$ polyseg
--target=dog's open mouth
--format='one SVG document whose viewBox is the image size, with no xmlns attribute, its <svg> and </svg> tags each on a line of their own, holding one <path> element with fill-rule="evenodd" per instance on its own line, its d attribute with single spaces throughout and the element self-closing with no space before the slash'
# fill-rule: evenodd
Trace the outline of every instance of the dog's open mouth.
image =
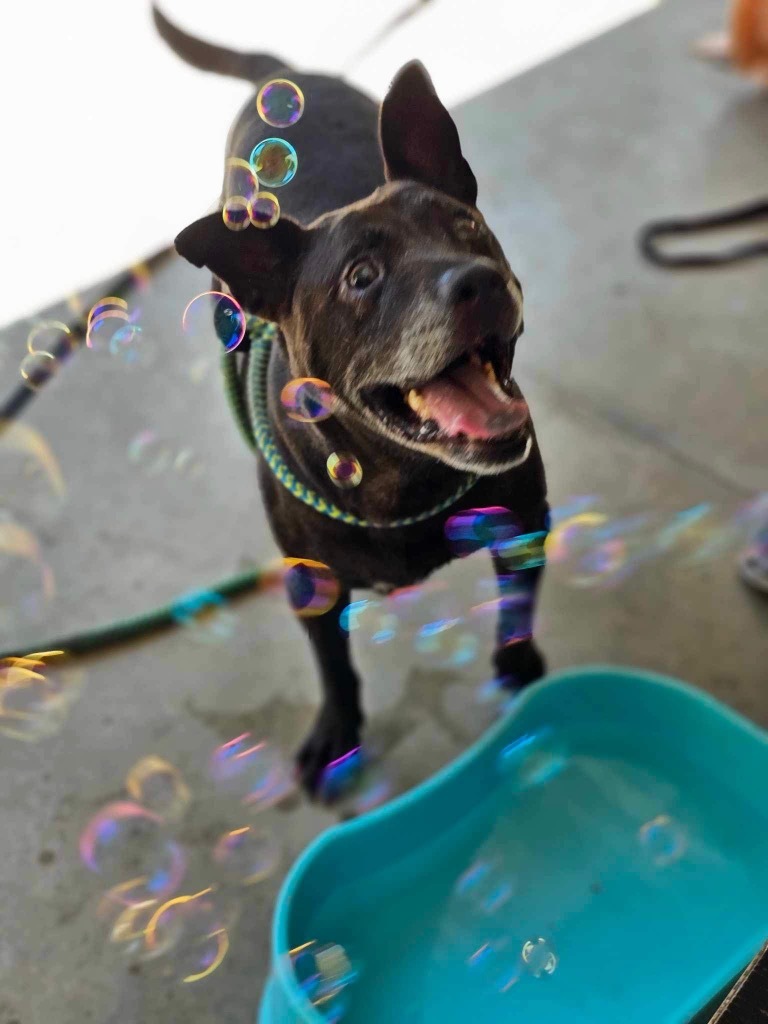
<svg viewBox="0 0 768 1024">
<path fill-rule="evenodd" d="M 363 394 L 363 400 L 385 425 L 418 442 L 463 445 L 473 442 L 478 445 L 494 444 L 520 435 L 529 420 L 529 409 L 511 375 L 511 345 L 501 343 L 495 336 L 489 336 L 478 348 L 457 358 L 435 376 L 422 382 L 401 387 L 391 385 L 369 388 Z"/>
</svg>

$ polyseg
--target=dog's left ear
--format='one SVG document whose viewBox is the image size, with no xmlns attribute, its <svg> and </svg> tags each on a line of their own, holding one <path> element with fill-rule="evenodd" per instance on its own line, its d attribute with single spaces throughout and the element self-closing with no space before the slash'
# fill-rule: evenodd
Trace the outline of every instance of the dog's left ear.
<svg viewBox="0 0 768 1024">
<path fill-rule="evenodd" d="M 462 153 L 456 125 L 437 95 L 427 71 L 419 61 L 412 61 L 403 67 L 395 77 L 381 106 L 380 123 L 380 139 L 387 180 L 412 179 L 436 188 L 469 205 L 476 205 L 477 185 L 475 177 Z"/>
<path fill-rule="evenodd" d="M 198 267 L 206 266 L 226 284 L 245 310 L 271 320 L 279 321 L 288 311 L 301 260 L 306 248 L 309 232 L 287 217 L 283 217 L 271 228 L 263 229 L 250 226 L 241 231 L 232 231 L 224 223 L 219 211 L 203 217 L 180 232 L 174 243 L 180 255 Z"/>
</svg>

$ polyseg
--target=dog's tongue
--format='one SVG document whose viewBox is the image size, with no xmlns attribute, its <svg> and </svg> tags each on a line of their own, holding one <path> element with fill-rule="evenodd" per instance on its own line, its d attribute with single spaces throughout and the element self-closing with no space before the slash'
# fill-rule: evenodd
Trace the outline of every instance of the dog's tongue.
<svg viewBox="0 0 768 1024">
<path fill-rule="evenodd" d="M 474 359 L 459 368 L 441 376 L 420 388 L 420 394 L 426 406 L 426 414 L 437 422 L 442 431 L 452 437 L 462 433 L 472 438 L 487 439 L 505 435 L 522 426 L 527 418 L 528 413 L 526 401 L 501 395 L 500 389 L 489 379 L 479 361 Z"/>
</svg>

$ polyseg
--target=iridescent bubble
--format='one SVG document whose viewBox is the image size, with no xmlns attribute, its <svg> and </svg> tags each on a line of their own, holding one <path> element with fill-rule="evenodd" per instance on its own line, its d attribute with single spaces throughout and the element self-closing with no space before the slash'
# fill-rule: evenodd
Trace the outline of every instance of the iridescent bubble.
<svg viewBox="0 0 768 1024">
<path fill-rule="evenodd" d="M 334 800 L 349 789 L 359 777 L 363 763 L 362 748 L 358 745 L 326 765 L 321 776 L 319 789 L 324 799 L 329 801 Z"/>
<path fill-rule="evenodd" d="M 111 337 L 109 344 L 109 352 L 126 366 L 143 367 L 149 366 L 154 360 L 154 354 L 146 343 L 142 329 L 138 324 L 128 322 L 120 326 Z"/>
<path fill-rule="evenodd" d="M 298 162 L 296 151 L 291 144 L 281 138 L 269 138 L 262 141 L 255 146 L 250 157 L 250 162 L 261 184 L 271 188 L 284 186 L 292 180 L 296 173 Z"/>
<path fill-rule="evenodd" d="M 239 158 L 229 158 L 226 163 L 224 187 L 224 201 L 233 197 L 240 197 L 251 203 L 256 197 L 259 187 L 257 178 L 250 164 L 246 160 Z"/>
<path fill-rule="evenodd" d="M 7 487 L 12 493 L 6 495 L 6 500 L 13 499 L 14 506 L 27 512 L 31 501 L 36 509 L 53 507 L 58 509 L 66 492 L 66 486 L 60 465 L 51 447 L 43 436 L 33 428 L 19 421 L 0 420 L 0 457 L 2 461 L 0 477 L 8 481 L 14 478 L 24 477 L 24 486 Z"/>
<path fill-rule="evenodd" d="M 154 431 L 144 430 L 129 442 L 127 453 L 130 462 L 140 464 L 146 473 L 156 475 L 164 472 L 170 468 L 173 460 L 173 451 L 169 444 L 157 436 Z"/>
<path fill-rule="evenodd" d="M 339 620 L 341 628 L 348 633 L 358 632 L 364 640 L 378 646 L 388 643 L 397 636 L 399 625 L 398 617 L 388 607 L 384 602 L 373 599 L 365 599 L 358 601 L 352 602 L 340 613 Z"/>
<path fill-rule="evenodd" d="M 82 860 L 89 869 L 99 874 L 109 887 L 122 883 L 121 899 L 127 906 L 153 899 L 163 900 L 177 889 L 184 875 L 186 863 L 183 851 L 168 835 L 159 816 L 130 801 L 119 801 L 107 805 L 92 818 L 81 835 L 79 847 Z"/>
<path fill-rule="evenodd" d="M 329 567 L 323 563 L 309 559 L 293 558 L 283 558 L 284 583 L 290 604 L 295 613 L 302 617 L 311 617 L 324 614 L 334 606 L 339 596 L 339 584 Z"/>
<path fill-rule="evenodd" d="M 258 93 L 256 103 L 259 116 L 270 126 L 280 128 L 288 127 L 296 123 L 302 115 L 304 108 L 304 96 L 302 90 L 294 83 L 286 79 L 275 79 L 262 86 Z"/>
<path fill-rule="evenodd" d="M 352 454 L 344 452 L 333 452 L 328 457 L 326 464 L 328 476 L 337 487 L 344 489 L 350 489 L 359 485 L 363 476 L 363 470 L 357 458 Z"/>
<path fill-rule="evenodd" d="M 165 821 L 177 821 L 181 819 L 191 801 L 191 793 L 178 769 L 164 759 L 156 755 L 150 755 L 139 760 L 130 770 L 125 780 L 126 791 L 132 800 L 160 817 Z"/>
<path fill-rule="evenodd" d="M 479 913 L 486 916 L 493 915 L 509 902 L 513 896 L 516 888 L 516 880 L 500 855 L 492 855 L 482 856 L 475 860 L 459 878 L 454 887 L 454 896 L 459 906 L 463 906 L 473 915 Z"/>
<path fill-rule="evenodd" d="M 131 886 L 121 885 L 107 891 L 99 902 L 97 913 L 100 918 L 110 922 L 109 941 L 122 946 L 123 952 L 128 956 L 140 955 L 144 950 L 144 938 L 147 925 L 161 904 L 157 899 L 151 899 L 126 906 L 123 900 L 124 895 L 131 892 Z"/>
<path fill-rule="evenodd" d="M 254 227 L 262 229 L 271 228 L 278 222 L 280 215 L 280 205 L 276 195 L 262 190 L 252 202 L 250 218 Z"/>
<path fill-rule="evenodd" d="M 226 881 L 249 885 L 262 881 L 274 873 L 279 864 L 281 852 L 275 837 L 267 829 L 245 826 L 228 832 L 221 836 L 214 847 L 212 856 Z"/>
<path fill-rule="evenodd" d="M 53 735 L 61 728 L 72 704 L 79 694 L 83 679 L 82 673 L 49 666 L 46 661 L 64 655 L 61 650 L 8 658 L 0 662 L 0 734 L 30 742 Z"/>
<path fill-rule="evenodd" d="M 22 359 L 19 369 L 20 374 L 26 386 L 32 390 L 36 390 L 47 382 L 58 370 L 60 365 L 56 357 L 46 352 L 37 351 L 28 354 Z"/>
<path fill-rule="evenodd" d="M 516 784 L 522 788 L 530 788 L 545 784 L 559 775 L 568 764 L 564 744 L 554 734 L 544 731 L 540 733 L 526 733 L 506 745 L 499 753 L 498 766 L 501 773 L 507 775 L 514 775 Z"/>
<path fill-rule="evenodd" d="M 224 223 L 227 228 L 233 231 L 241 231 L 249 227 L 251 220 L 251 202 L 243 196 L 239 195 L 234 195 L 225 200 L 222 210 L 222 218 Z"/>
<path fill-rule="evenodd" d="M 521 958 L 528 971 L 533 977 L 538 978 L 544 974 L 549 975 L 553 974 L 558 964 L 558 959 L 551 945 L 545 938 L 539 938 L 525 941 L 521 951 Z"/>
<path fill-rule="evenodd" d="M 89 349 L 96 351 L 108 351 L 113 337 L 121 328 L 125 324 L 130 322 L 126 301 L 120 297 L 110 296 L 101 300 L 92 307 L 87 318 L 86 344 Z"/>
<path fill-rule="evenodd" d="M 350 989 L 359 976 L 359 971 L 353 964 L 344 948 L 336 943 L 321 944 L 311 941 L 291 950 L 289 954 L 291 966 L 299 986 L 303 993 L 324 1020 L 336 1024 L 341 1020 L 348 1010 Z"/>
<path fill-rule="evenodd" d="M 147 958 L 163 957 L 167 973 L 184 984 L 199 981 L 213 973 L 223 961 L 229 949 L 229 941 L 226 918 L 216 900 L 212 888 L 197 893 L 173 898 L 158 908 L 148 922 L 145 933 L 145 949 Z"/>
<path fill-rule="evenodd" d="M 238 620 L 236 615 L 228 609 L 226 600 L 217 592 L 204 589 L 190 592 L 181 596 L 174 601 L 171 611 L 174 621 L 189 630 L 189 634 L 197 643 L 213 643 L 228 640 L 233 636 Z"/>
<path fill-rule="evenodd" d="M 494 551 L 520 536 L 521 530 L 510 510 L 499 506 L 469 509 L 449 517 L 445 524 L 445 535 L 455 555 L 463 557 L 483 548 L 488 548 Z"/>
<path fill-rule="evenodd" d="M 298 378 L 288 382 L 281 391 L 280 400 L 289 417 L 300 422 L 319 422 L 326 419 L 332 415 L 334 398 L 332 390 L 328 383 L 316 378 Z"/>
<path fill-rule="evenodd" d="M 187 336 L 196 340 L 208 340 L 212 332 L 227 352 L 235 350 L 240 344 L 245 336 L 247 319 L 243 309 L 234 297 L 218 291 L 209 291 L 198 295 L 189 302 L 184 311 L 182 318 L 182 327 Z"/>
<path fill-rule="evenodd" d="M 424 624 L 419 629 L 414 639 L 414 650 L 423 658 L 438 667 L 447 668 L 459 668 L 471 663 L 476 658 L 479 648 L 479 639 L 464 627 L 461 619 L 455 618 L 435 620 Z"/>
<path fill-rule="evenodd" d="M 644 824 L 640 829 L 638 835 L 639 841 L 646 854 L 657 867 L 665 867 L 677 861 L 685 854 L 688 844 L 687 832 L 684 826 L 668 815 L 662 814 Z"/>
<path fill-rule="evenodd" d="M 577 587 L 589 587 L 608 584 L 622 577 L 627 566 L 626 544 L 616 533 L 607 516 L 596 512 L 585 512 L 574 515 L 555 526 L 545 541 L 546 559 L 554 564 L 564 565 L 570 582 Z"/>
<path fill-rule="evenodd" d="M 545 565 L 544 545 L 547 535 L 543 530 L 519 535 L 511 539 L 498 542 L 496 552 L 504 561 L 504 565 L 507 572 L 520 571 Z"/>
<path fill-rule="evenodd" d="M 294 790 L 295 784 L 280 751 L 265 740 L 255 740 L 251 733 L 244 733 L 217 747 L 211 758 L 210 767 L 211 777 L 221 790 L 232 795 L 257 810 L 276 805 Z"/>
<path fill-rule="evenodd" d="M 0 590 L 0 628 L 7 629 L 13 628 L 24 622 L 38 619 L 44 607 L 55 595 L 55 581 L 53 571 L 45 561 L 38 541 L 31 532 L 0 510 L 0 577 L 3 581 L 3 586 Z"/>
<path fill-rule="evenodd" d="M 61 321 L 44 321 L 34 325 L 29 331 L 26 344 L 28 353 L 33 354 L 41 352 L 50 354 L 56 358 L 64 358 L 76 347 L 76 342 L 69 327 Z"/>
</svg>

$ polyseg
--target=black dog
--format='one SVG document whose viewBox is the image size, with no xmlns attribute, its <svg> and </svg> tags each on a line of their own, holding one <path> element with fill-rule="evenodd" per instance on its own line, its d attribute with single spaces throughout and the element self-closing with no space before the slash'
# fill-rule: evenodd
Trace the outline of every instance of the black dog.
<svg viewBox="0 0 768 1024">
<path fill-rule="evenodd" d="M 523 329 L 522 290 L 499 245 L 476 208 L 476 180 L 461 151 L 457 130 L 420 63 L 409 63 L 398 74 L 380 108 L 349 85 L 331 77 L 297 74 L 271 57 L 233 53 L 192 39 L 155 12 L 157 29 L 179 56 L 198 67 L 255 81 L 288 75 L 306 94 L 306 114 L 284 133 L 300 154 L 297 179 L 280 192 L 282 215 L 274 228 L 231 231 L 216 212 L 193 223 L 176 238 L 177 251 L 196 266 L 208 266 L 246 310 L 280 325 L 269 368 L 269 410 L 276 442 L 293 474 L 331 503 L 376 523 L 417 516 L 455 494 L 473 473 L 478 480 L 456 504 L 414 525 L 377 529 L 343 524 L 309 508 L 285 489 L 262 459 L 259 478 L 273 534 L 286 556 L 314 559 L 329 566 L 342 587 L 338 602 L 327 614 L 303 620 L 321 675 L 324 701 L 314 728 L 297 755 L 303 785 L 316 792 L 325 766 L 359 744 L 362 721 L 358 680 L 339 618 L 353 587 L 373 587 L 384 592 L 420 581 L 455 556 L 444 533 L 447 518 L 464 509 L 503 506 L 511 510 L 518 531 L 543 537 L 548 522 L 545 477 L 528 410 L 511 373 L 515 344 Z M 545 667 L 529 630 L 541 560 L 513 573 L 501 552 L 492 553 L 503 597 L 494 670 L 506 686 L 519 687 L 539 678 Z M 278 397 L 289 379 L 314 376 L 330 383 L 335 396 L 333 418 L 289 430 Z M 227 155 L 247 160 L 256 143 L 276 133 L 262 122 L 252 100 L 245 106 L 230 132 Z M 326 460 L 335 450 L 355 453 L 365 471 L 361 486 L 340 492 L 326 474 Z"/>
</svg>

